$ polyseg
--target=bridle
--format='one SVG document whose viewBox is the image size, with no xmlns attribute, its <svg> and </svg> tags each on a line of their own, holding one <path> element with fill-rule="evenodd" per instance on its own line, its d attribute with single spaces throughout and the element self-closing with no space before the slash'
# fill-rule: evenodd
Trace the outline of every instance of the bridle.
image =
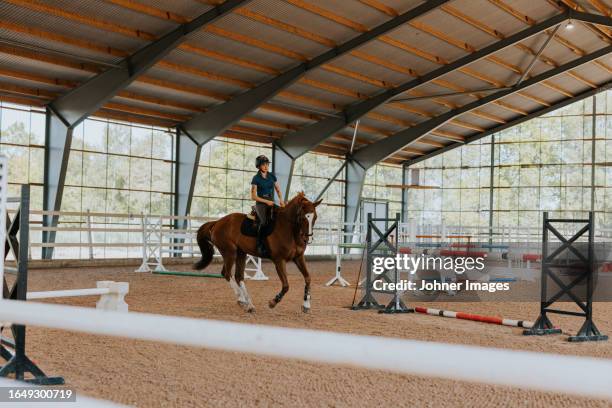
<svg viewBox="0 0 612 408">
<path fill-rule="evenodd" d="M 300 205 L 297 215 L 296 220 L 296 225 L 298 232 L 299 230 L 300 237 L 304 237 L 307 239 L 303 239 L 304 244 L 308 245 L 312 243 L 312 238 L 314 234 L 313 221 L 314 223 L 314 213 L 310 213 L 304 214 L 302 205 Z M 306 233 L 304 233 L 302 228 L 304 219 L 308 224 L 308 229 Z M 313 219 L 308 219 L 310 215 Z"/>
</svg>

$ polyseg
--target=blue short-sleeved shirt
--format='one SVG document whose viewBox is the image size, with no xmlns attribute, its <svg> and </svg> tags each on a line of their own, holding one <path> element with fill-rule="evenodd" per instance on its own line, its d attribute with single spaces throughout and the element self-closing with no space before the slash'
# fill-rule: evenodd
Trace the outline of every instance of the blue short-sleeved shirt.
<svg viewBox="0 0 612 408">
<path fill-rule="evenodd" d="M 262 176 L 259 170 L 253 178 L 251 184 L 257 186 L 257 194 L 259 197 L 273 199 L 274 195 L 274 185 L 277 180 L 275 176 L 272 172 L 268 172 L 265 178 Z"/>
</svg>

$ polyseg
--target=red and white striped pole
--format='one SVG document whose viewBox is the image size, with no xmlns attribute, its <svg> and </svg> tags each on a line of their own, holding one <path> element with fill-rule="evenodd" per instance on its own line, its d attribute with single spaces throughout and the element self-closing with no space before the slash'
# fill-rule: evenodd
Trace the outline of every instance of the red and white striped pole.
<svg viewBox="0 0 612 408">
<path fill-rule="evenodd" d="M 431 308 L 415 307 L 415 312 L 437 316 L 482 322 L 486 323 L 502 325 L 515 327 L 530 328 L 533 326 L 533 322 L 520 320 L 507 319 L 499 317 L 481 315 L 450 311 L 440 310 Z"/>
</svg>

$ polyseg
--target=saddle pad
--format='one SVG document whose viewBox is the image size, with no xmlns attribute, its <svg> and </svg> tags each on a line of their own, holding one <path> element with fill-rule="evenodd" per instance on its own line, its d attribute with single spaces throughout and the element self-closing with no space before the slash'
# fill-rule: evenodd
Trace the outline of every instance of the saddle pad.
<svg viewBox="0 0 612 408">
<path fill-rule="evenodd" d="M 246 215 L 241 224 L 241 233 L 246 236 L 255 237 L 257 236 L 257 226 L 256 221 L 251 219 Z M 275 222 L 274 219 L 264 228 L 263 234 L 265 238 L 272 233 L 274 229 Z"/>
</svg>

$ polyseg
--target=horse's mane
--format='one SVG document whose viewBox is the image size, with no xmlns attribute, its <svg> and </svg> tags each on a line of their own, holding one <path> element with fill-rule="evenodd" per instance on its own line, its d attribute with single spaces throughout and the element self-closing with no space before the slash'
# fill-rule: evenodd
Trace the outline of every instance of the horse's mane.
<svg viewBox="0 0 612 408">
<path fill-rule="evenodd" d="M 294 207 L 300 204 L 305 201 L 308 201 L 308 199 L 303 191 L 299 191 L 293 198 L 287 202 L 284 208 L 277 208 L 277 210 L 283 211 Z"/>
<path fill-rule="evenodd" d="M 292 207 L 295 205 L 300 204 L 305 201 L 308 201 L 308 198 L 306 198 L 306 193 L 305 195 L 303 191 L 301 191 L 295 195 L 292 199 L 288 201 L 285 207 Z"/>
<path fill-rule="evenodd" d="M 304 192 L 303 191 L 299 191 L 287 204 L 287 206 L 296 204 L 300 203 L 305 200 L 309 200 L 306 197 Z"/>
</svg>

